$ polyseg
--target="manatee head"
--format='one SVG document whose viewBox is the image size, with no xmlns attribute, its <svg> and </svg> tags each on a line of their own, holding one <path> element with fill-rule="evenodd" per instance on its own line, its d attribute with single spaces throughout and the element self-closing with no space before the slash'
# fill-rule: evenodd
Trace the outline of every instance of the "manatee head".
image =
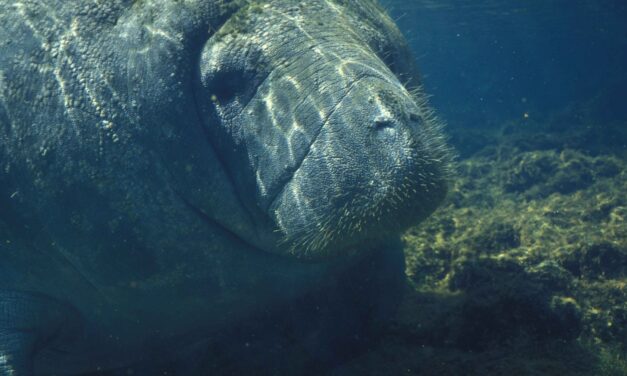
<svg viewBox="0 0 627 376">
<path fill-rule="evenodd" d="M 264 250 L 309 259 L 349 253 L 369 247 L 420 221 L 432 212 L 445 195 L 450 159 L 436 120 L 419 91 L 413 60 L 399 31 L 380 7 L 369 0 L 316 0 L 312 1 L 272 1 L 261 4 L 253 2 L 244 7 L 211 36 L 201 52 L 198 84 L 195 93 L 205 128 L 228 169 L 238 193 L 257 226 L 254 243 Z"/>
</svg>

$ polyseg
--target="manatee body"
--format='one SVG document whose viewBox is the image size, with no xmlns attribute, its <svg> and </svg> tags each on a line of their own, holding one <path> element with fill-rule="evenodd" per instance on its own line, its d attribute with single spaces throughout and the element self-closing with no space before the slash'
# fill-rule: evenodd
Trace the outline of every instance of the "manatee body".
<svg viewBox="0 0 627 376">
<path fill-rule="evenodd" d="M 0 1 L 0 375 L 72 375 L 156 362 L 194 347 L 226 348 L 239 361 L 274 367 L 270 351 L 279 359 L 287 348 L 301 348 L 305 364 L 332 361 L 339 349 L 356 345 L 361 332 L 392 310 L 403 280 L 403 262 L 398 233 L 432 213 L 446 192 L 449 157 L 437 124 L 419 92 L 414 62 L 398 29 L 373 0 L 216 0 Z M 257 351 L 272 348 L 265 356 L 245 351 L 250 346 Z"/>
</svg>

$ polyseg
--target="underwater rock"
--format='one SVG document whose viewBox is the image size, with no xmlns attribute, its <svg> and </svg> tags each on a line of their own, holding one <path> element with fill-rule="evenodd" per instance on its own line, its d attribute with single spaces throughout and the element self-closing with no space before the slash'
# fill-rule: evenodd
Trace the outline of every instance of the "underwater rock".
<svg viewBox="0 0 627 376">
<path fill-rule="evenodd" d="M 584 189 L 592 184 L 594 176 L 590 159 L 577 152 L 570 150 L 564 150 L 559 155 L 560 166 L 554 176 L 547 182 L 547 191 L 557 192 L 563 194 L 568 194 L 577 190 Z"/>
<path fill-rule="evenodd" d="M 619 278 L 627 276 L 627 249 L 615 244 L 604 242 L 605 243 L 590 244 L 580 248 L 576 251 L 564 256 L 562 262 L 564 266 L 574 274 L 586 278 Z"/>
<path fill-rule="evenodd" d="M 520 244 L 520 235 L 513 225 L 508 223 L 493 223 L 487 227 L 477 236 L 470 240 L 470 246 L 478 252 L 481 253 L 497 253 L 512 248 L 517 248 Z"/>
<path fill-rule="evenodd" d="M 599 157 L 594 159 L 591 167 L 596 177 L 611 177 L 615 176 L 621 172 L 621 168 L 620 163 L 616 158 L 612 157 Z"/>
<path fill-rule="evenodd" d="M 550 259 L 541 262 L 537 265 L 533 265 L 527 268 L 526 269 L 530 280 L 538 283 L 549 291 L 564 293 L 567 293 L 571 291 L 573 286 L 573 274 L 561 266 L 555 261 Z"/>
<path fill-rule="evenodd" d="M 620 171 L 619 163 L 613 157 L 589 157 L 577 151 L 567 149 L 558 153 L 554 151 L 538 151 L 521 153 L 509 162 L 510 167 L 503 172 L 503 187 L 506 192 L 522 193 L 528 198 L 536 199 L 546 197 L 554 193 L 567 194 L 580 190 L 585 189 L 593 184 L 597 178 L 604 178 L 616 176 Z"/>
<path fill-rule="evenodd" d="M 452 254 L 451 250 L 436 248 L 426 248 L 418 255 L 410 255 L 411 259 L 411 273 L 408 274 L 412 281 L 422 284 L 434 284 L 446 277 L 447 273 L 449 272 Z"/>
<path fill-rule="evenodd" d="M 515 158 L 511 161 L 512 167 L 505 172 L 503 185 L 505 190 L 509 192 L 524 192 L 537 185 L 544 184 L 558 170 L 558 162 L 555 153 L 546 153 L 533 152 L 529 153 L 523 153 Z"/>
<path fill-rule="evenodd" d="M 481 258 L 473 260 L 468 259 L 456 261 L 449 281 L 450 288 L 464 292 L 463 299 L 449 333 L 449 341 L 464 349 L 479 351 L 495 345 L 509 341 L 519 336 L 530 336 L 538 340 L 572 339 L 578 336 L 582 328 L 580 308 L 573 299 L 555 296 L 556 291 L 549 289 L 513 260 Z"/>
<path fill-rule="evenodd" d="M 482 287 L 495 285 L 504 280 L 508 280 L 508 276 L 520 276 L 524 274 L 524 268 L 513 260 L 506 258 L 493 259 L 491 258 L 462 257 L 453 261 L 451 273 L 448 278 L 448 287 L 453 290 L 473 291 Z"/>
</svg>

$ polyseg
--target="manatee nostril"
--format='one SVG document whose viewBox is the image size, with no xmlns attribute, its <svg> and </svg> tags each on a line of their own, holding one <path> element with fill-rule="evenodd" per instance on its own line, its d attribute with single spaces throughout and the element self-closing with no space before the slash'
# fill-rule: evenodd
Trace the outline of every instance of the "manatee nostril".
<svg viewBox="0 0 627 376">
<path fill-rule="evenodd" d="M 393 118 L 389 116 L 381 115 L 374 119 L 373 135 L 376 139 L 377 144 L 382 143 L 386 145 L 391 146 L 396 142 L 397 138 L 397 121 Z"/>
<path fill-rule="evenodd" d="M 375 129 L 380 130 L 387 128 L 392 128 L 395 126 L 395 122 L 393 118 L 382 116 L 377 116 L 374 121 Z"/>
</svg>

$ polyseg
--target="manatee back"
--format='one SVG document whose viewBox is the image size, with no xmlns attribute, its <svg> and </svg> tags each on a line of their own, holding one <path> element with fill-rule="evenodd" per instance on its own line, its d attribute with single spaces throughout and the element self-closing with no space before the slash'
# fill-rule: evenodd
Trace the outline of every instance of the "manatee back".
<svg viewBox="0 0 627 376">
<path fill-rule="evenodd" d="M 176 183 L 185 186 L 188 182 L 172 183 L 172 164 L 185 164 L 184 155 L 176 162 L 167 155 L 168 145 L 181 142 L 191 153 L 205 145 L 186 140 L 203 139 L 200 135 L 171 120 L 190 110 L 191 104 L 176 97 L 185 95 L 192 71 L 190 62 L 208 34 L 238 7 L 231 1 L 174 2 L 170 1 L 61 1 L 53 2 L 0 0 L 0 34 L 0 216 L 5 224 L 3 251 L 15 250 L 16 257 L 5 257 L 0 265 L 6 269 L 35 271 L 13 287 L 38 287 L 48 293 L 76 296 L 75 288 L 62 293 L 62 286 L 51 287 L 48 282 L 53 277 L 60 282 L 67 277 L 67 288 L 79 281 L 99 286 L 110 286 L 160 273 L 161 266 L 187 256 L 175 253 L 183 247 L 179 240 L 157 232 L 169 227 L 174 234 L 184 226 L 190 228 L 177 236 L 198 238 L 199 228 L 175 193 Z M 197 162 L 208 166 L 215 181 L 220 182 L 219 168 L 211 169 L 212 161 L 198 157 Z M 169 256 L 158 252 L 174 243 L 178 244 Z M 168 109 L 168 118 L 154 108 Z"/>
</svg>

